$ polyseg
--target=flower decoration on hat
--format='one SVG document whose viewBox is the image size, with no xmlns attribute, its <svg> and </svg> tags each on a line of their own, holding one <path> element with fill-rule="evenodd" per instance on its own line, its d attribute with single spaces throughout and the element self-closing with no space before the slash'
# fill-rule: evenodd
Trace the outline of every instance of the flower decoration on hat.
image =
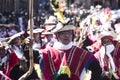
<svg viewBox="0 0 120 80">
<path fill-rule="evenodd" d="M 51 4 L 52 8 L 54 11 L 55 17 L 56 15 L 58 19 L 61 23 L 66 24 L 69 20 L 64 17 L 66 16 L 62 13 L 65 11 L 66 3 L 65 1 L 53 0 L 51 0 Z"/>
</svg>

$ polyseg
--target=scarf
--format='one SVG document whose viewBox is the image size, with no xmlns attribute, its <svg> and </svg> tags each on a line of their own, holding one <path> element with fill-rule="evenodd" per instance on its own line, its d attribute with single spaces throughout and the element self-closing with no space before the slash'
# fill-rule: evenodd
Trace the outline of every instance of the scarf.
<svg viewBox="0 0 120 80">
<path fill-rule="evenodd" d="M 73 43 L 71 41 L 69 44 L 65 45 L 59 42 L 55 42 L 53 46 L 53 48 L 61 50 L 66 50 L 70 49 L 73 45 Z"/>
</svg>

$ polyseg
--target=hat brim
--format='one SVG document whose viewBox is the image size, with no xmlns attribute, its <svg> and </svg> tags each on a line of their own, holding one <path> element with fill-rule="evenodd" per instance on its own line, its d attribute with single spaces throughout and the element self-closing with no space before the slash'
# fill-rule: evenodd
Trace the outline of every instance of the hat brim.
<svg viewBox="0 0 120 80">
<path fill-rule="evenodd" d="M 111 31 L 102 31 L 104 32 L 100 33 L 98 39 L 101 40 L 102 40 L 106 38 L 112 40 L 113 40 L 117 37 L 116 36 L 115 32 Z"/>
<path fill-rule="evenodd" d="M 43 32 L 42 35 L 53 34 L 52 32 Z"/>
<path fill-rule="evenodd" d="M 44 28 L 48 31 L 51 30 L 55 28 L 55 25 L 49 25 Z"/>
<path fill-rule="evenodd" d="M 65 26 L 61 29 L 56 32 L 58 32 L 70 30 L 75 30 L 75 26 L 71 25 L 67 25 Z"/>
<path fill-rule="evenodd" d="M 21 36 L 24 32 L 19 32 L 19 33 L 12 35 L 14 36 L 9 37 L 9 39 L 7 43 L 11 43 L 14 39 Z"/>
<path fill-rule="evenodd" d="M 44 29 L 38 28 L 39 29 L 35 29 L 34 28 L 33 33 L 41 33 L 45 30 Z M 30 34 L 30 31 L 26 32 L 29 34 Z"/>
<path fill-rule="evenodd" d="M 66 25 L 58 24 L 54 30 L 51 32 L 55 33 L 63 31 L 71 30 L 75 30 L 77 28 L 75 26 L 71 25 Z"/>
</svg>

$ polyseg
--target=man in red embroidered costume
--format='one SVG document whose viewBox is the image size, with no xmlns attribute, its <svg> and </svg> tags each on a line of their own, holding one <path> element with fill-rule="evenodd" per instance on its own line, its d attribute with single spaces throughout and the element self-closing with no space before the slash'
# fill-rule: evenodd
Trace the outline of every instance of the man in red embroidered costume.
<svg viewBox="0 0 120 80">
<path fill-rule="evenodd" d="M 100 37 L 102 45 L 102 46 L 98 52 L 96 53 L 95 54 L 96 58 L 98 59 L 103 70 L 103 71 L 107 72 L 106 73 L 109 77 L 110 78 L 112 79 L 110 80 L 120 80 L 120 44 L 117 40 L 116 42 L 115 38 L 116 37 L 115 33 L 109 32 L 104 32 L 102 33 L 101 33 Z"/>
<path fill-rule="evenodd" d="M 55 41 L 56 41 L 55 37 L 52 32 L 52 31 L 55 27 L 57 23 L 57 18 L 55 16 L 51 15 L 47 18 L 49 19 L 46 19 L 44 24 L 45 24 L 44 28 L 45 27 L 44 33 L 43 31 L 42 36 L 44 37 L 44 41 L 45 41 L 42 47 L 40 48 L 42 49 L 50 47 L 52 47 Z"/>
<path fill-rule="evenodd" d="M 10 38 L 7 43 L 9 43 L 10 49 L 8 50 L 12 53 L 11 54 L 15 55 L 13 57 L 14 60 L 12 61 L 16 61 L 15 65 L 14 66 L 11 70 L 9 74 L 10 74 L 9 77 L 13 80 L 17 80 L 24 74 L 28 71 L 29 67 L 29 49 L 28 51 L 29 47 L 27 43 L 22 43 L 23 39 L 22 38 L 24 35 L 25 34 L 21 32 L 16 34 L 15 34 L 12 36 Z M 35 68 L 33 68 L 32 74 L 26 78 L 26 80 L 37 79 L 38 79 L 38 76 L 36 70 L 35 72 Z M 36 58 L 39 56 L 39 52 L 37 51 L 33 51 L 34 55 L 33 53 L 34 58 L 34 62 L 35 62 L 39 64 L 39 59 Z"/>
<path fill-rule="evenodd" d="M 72 40 L 72 36 L 73 30 L 76 28 L 72 25 L 65 24 L 65 25 L 58 23 L 53 31 L 55 34 L 58 41 L 59 42 L 55 42 L 54 46 L 47 49 L 45 49 L 41 50 L 41 60 L 40 65 L 43 66 L 43 65 L 45 66 L 41 68 L 44 76 L 45 80 L 86 80 L 84 79 L 84 74 L 88 72 L 90 70 L 92 72 L 91 75 L 90 80 L 108 80 L 104 78 L 107 76 L 103 75 L 102 74 L 102 70 L 97 59 L 96 59 L 92 53 L 87 52 L 87 51 L 73 45 Z M 87 80 L 89 79 L 85 79 Z"/>
<path fill-rule="evenodd" d="M 16 56 L 15 54 L 11 53 L 11 50 L 6 46 L 8 45 L 4 45 L 1 41 L 0 44 L 0 80 L 12 80 L 9 78 L 10 74 L 10 73 L 12 69 L 16 64 L 17 63 Z M 5 43 L 5 42 L 4 41 L 4 43 Z"/>
</svg>

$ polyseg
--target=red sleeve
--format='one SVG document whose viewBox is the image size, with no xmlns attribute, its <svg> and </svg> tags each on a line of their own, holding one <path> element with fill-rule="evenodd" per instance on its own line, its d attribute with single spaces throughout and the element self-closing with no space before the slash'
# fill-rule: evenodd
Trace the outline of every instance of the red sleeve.
<svg viewBox="0 0 120 80">
<path fill-rule="evenodd" d="M 11 54 L 10 54 L 9 67 L 9 69 L 7 70 L 9 70 L 7 74 L 9 77 L 10 73 L 10 72 L 15 65 L 19 62 L 19 60 L 16 55 L 17 54 L 13 53 Z"/>
</svg>

